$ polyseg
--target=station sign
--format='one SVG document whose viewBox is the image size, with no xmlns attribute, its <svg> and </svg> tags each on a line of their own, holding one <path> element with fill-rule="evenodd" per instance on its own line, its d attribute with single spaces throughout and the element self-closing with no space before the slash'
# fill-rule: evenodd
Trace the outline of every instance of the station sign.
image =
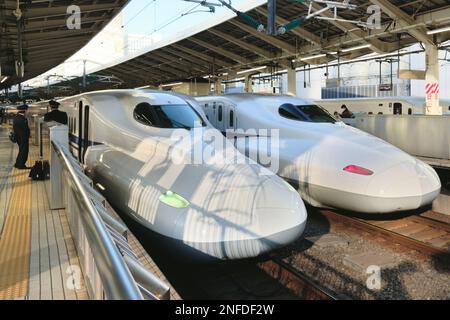
<svg viewBox="0 0 450 320">
<path fill-rule="evenodd" d="M 392 85 L 388 84 L 383 84 L 379 85 L 379 91 L 392 91 Z"/>
</svg>

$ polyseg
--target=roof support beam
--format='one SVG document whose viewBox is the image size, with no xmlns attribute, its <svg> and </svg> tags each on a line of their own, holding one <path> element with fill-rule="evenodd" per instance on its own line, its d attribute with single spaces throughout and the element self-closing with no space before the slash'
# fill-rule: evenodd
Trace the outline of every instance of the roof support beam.
<svg viewBox="0 0 450 320">
<path fill-rule="evenodd" d="M 183 70 L 181 70 L 177 69 L 170 66 L 166 63 L 152 56 L 153 57 L 142 56 L 135 62 L 140 63 L 146 64 L 152 69 L 161 70 L 170 74 L 174 77 L 182 78 L 186 78 L 190 75 Z M 151 60 L 147 59 L 151 57 Z"/>
<path fill-rule="evenodd" d="M 172 65 L 174 64 L 178 66 L 181 66 L 181 70 L 189 70 L 189 72 L 196 71 L 202 73 L 206 73 L 210 70 L 209 69 L 204 67 L 200 67 L 188 61 L 185 61 L 180 58 L 175 57 L 171 55 L 165 54 L 160 53 L 162 52 L 155 51 L 157 52 L 152 52 L 152 57 L 156 56 L 158 59 L 171 64 Z"/>
<path fill-rule="evenodd" d="M 416 21 L 402 10 L 398 8 L 387 0 L 370 0 L 372 3 L 377 5 L 387 14 L 394 20 L 398 20 L 409 25 L 414 25 Z M 419 27 L 408 30 L 411 35 L 418 40 L 428 45 L 435 45 L 432 38 L 426 34 L 427 30 L 425 27 Z"/>
<path fill-rule="evenodd" d="M 215 29 L 209 29 L 208 32 L 221 38 L 237 45 L 249 51 L 257 54 L 265 58 L 275 58 L 275 55 L 271 52 L 249 43 L 222 32 Z"/>
<path fill-rule="evenodd" d="M 70 30 L 68 28 L 67 30 L 53 31 L 49 32 L 45 32 L 39 33 L 41 32 L 31 33 L 25 33 L 23 36 L 23 40 L 26 41 L 30 41 L 44 39 L 68 38 L 75 36 L 85 35 L 86 37 L 90 37 L 90 34 L 94 33 L 96 31 L 92 29 Z"/>
<path fill-rule="evenodd" d="M 132 73 L 134 74 L 131 69 L 128 69 L 128 65 L 129 65 L 137 72 L 145 71 L 151 68 L 144 67 L 140 64 L 139 64 L 135 61 L 130 60 L 125 63 L 126 67 L 125 69 L 128 73 Z M 167 74 L 164 74 L 159 71 L 161 70 L 157 70 L 160 72 L 158 72 L 153 68 L 154 69 L 150 71 L 152 72 L 146 72 L 145 74 L 147 78 L 154 80 L 162 80 L 165 78 L 167 78 Z"/>
<path fill-rule="evenodd" d="M 211 69 L 211 65 L 205 61 L 196 57 L 190 55 L 173 49 L 169 47 L 164 47 L 160 49 L 164 52 L 166 52 L 179 57 L 183 59 L 183 61 L 184 61 L 196 64 L 196 65 L 204 68 L 209 70 Z"/>
<path fill-rule="evenodd" d="M 195 43 L 211 51 L 218 53 L 223 56 L 231 59 L 239 63 L 243 63 L 244 64 L 249 63 L 249 60 L 234 53 L 224 49 L 208 43 L 202 40 L 195 38 L 191 37 L 187 39 L 187 40 Z"/>
<path fill-rule="evenodd" d="M 144 81 L 148 81 L 148 77 L 146 77 L 142 75 L 138 72 L 133 72 L 133 70 L 128 69 L 124 66 L 120 65 L 117 65 L 108 70 L 111 70 L 111 72 L 117 72 L 122 74 L 129 78 L 134 79 L 140 79 Z"/>
<path fill-rule="evenodd" d="M 381 40 L 375 39 L 366 40 L 365 37 L 368 33 L 364 31 L 355 25 L 349 22 L 339 21 L 333 20 L 329 20 L 329 22 L 349 35 L 352 39 L 359 40 L 363 42 L 372 46 L 373 50 L 379 53 L 384 53 L 388 51 L 387 47 Z M 321 13 L 322 16 L 329 18 L 333 18 L 334 14 L 329 11 Z M 319 10 L 323 8 L 318 5 L 313 3 L 312 6 L 315 10 Z M 305 6 L 308 6 L 308 4 L 304 3 Z M 338 15 L 337 18 L 341 18 Z"/>
<path fill-rule="evenodd" d="M 49 20 L 36 21 L 32 21 L 28 22 L 25 26 L 24 32 L 26 33 L 31 32 L 57 28 L 65 28 L 67 31 L 67 17 L 63 17 L 65 18 L 55 20 L 47 21 Z M 99 22 L 103 22 L 106 18 L 92 17 L 90 18 L 82 18 L 81 21 L 82 29 L 84 25 Z"/>
<path fill-rule="evenodd" d="M 62 16 L 67 16 L 67 5 L 60 5 L 51 7 L 43 8 L 33 8 L 29 10 L 24 12 L 24 19 L 28 20 L 29 19 L 43 19 L 51 17 Z M 123 8 L 123 4 L 115 6 L 110 3 L 105 4 L 79 5 L 81 9 L 81 14 L 83 15 L 87 13 L 102 11 L 109 11 Z"/>
<path fill-rule="evenodd" d="M 214 65 L 220 67 L 229 67 L 233 66 L 233 64 L 210 56 L 192 49 L 184 47 L 184 46 L 177 44 L 172 44 L 171 47 L 175 48 L 181 51 L 188 53 L 188 54 L 202 59 L 209 62 Z"/>
<path fill-rule="evenodd" d="M 290 54 L 295 55 L 296 55 L 297 51 L 295 47 L 275 37 L 267 35 L 267 34 L 259 32 L 255 29 L 234 19 L 233 19 L 229 21 L 229 22 L 234 25 L 256 37 L 259 38 L 264 41 L 285 51 Z"/>
<path fill-rule="evenodd" d="M 188 77 L 192 75 L 182 66 L 177 65 L 172 62 L 170 62 L 155 55 L 152 55 L 151 59 L 157 61 L 158 65 L 157 68 L 161 68 L 161 69 L 171 73 L 175 76 L 180 77 Z"/>
<path fill-rule="evenodd" d="M 317 36 L 313 33 L 308 31 L 303 28 L 296 28 L 290 31 L 292 33 L 316 45 L 320 45 L 322 41 L 321 41 L 320 37 Z M 284 25 L 290 22 L 289 21 L 289 20 L 283 18 L 277 15 L 276 18 L 277 23 Z M 268 13 L 266 9 L 262 7 L 257 7 L 256 11 L 263 15 L 267 17 Z"/>
</svg>

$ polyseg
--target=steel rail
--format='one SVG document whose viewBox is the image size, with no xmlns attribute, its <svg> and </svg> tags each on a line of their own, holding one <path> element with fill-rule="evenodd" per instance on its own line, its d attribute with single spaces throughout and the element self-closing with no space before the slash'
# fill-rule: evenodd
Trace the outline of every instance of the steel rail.
<svg viewBox="0 0 450 320">
<path fill-rule="evenodd" d="M 343 222 L 347 225 L 355 227 L 361 230 L 380 234 L 387 239 L 404 246 L 417 251 L 428 256 L 434 256 L 446 259 L 450 259 L 450 252 L 443 248 L 435 247 L 419 240 L 399 233 L 376 225 L 358 218 L 350 217 L 327 210 L 323 210 L 319 212 L 328 219 L 340 222 Z"/>
<path fill-rule="evenodd" d="M 275 279 L 288 289 L 301 298 L 308 300 L 337 300 L 348 299 L 348 298 L 334 294 L 329 290 L 320 285 L 315 282 L 302 272 L 296 269 L 292 266 L 278 258 L 271 258 L 273 259 L 265 262 L 258 263 L 258 267 Z"/>
</svg>

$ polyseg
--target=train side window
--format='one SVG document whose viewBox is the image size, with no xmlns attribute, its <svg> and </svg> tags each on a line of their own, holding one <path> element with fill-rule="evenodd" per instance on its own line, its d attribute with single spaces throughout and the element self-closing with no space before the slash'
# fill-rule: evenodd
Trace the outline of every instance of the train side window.
<svg viewBox="0 0 450 320">
<path fill-rule="evenodd" d="M 223 116 L 222 111 L 223 113 L 223 110 L 222 105 L 219 105 L 218 110 L 218 121 L 221 122 L 222 122 Z"/>
<path fill-rule="evenodd" d="M 156 122 L 155 116 L 149 103 L 139 103 L 135 108 L 133 113 L 134 119 L 143 124 L 153 126 L 157 123 Z"/>
<path fill-rule="evenodd" d="M 400 103 L 394 103 L 394 109 L 393 111 L 394 115 L 402 115 L 402 104 Z"/>
<path fill-rule="evenodd" d="M 232 110 L 230 110 L 229 119 L 229 127 L 234 127 L 234 111 Z"/>
</svg>

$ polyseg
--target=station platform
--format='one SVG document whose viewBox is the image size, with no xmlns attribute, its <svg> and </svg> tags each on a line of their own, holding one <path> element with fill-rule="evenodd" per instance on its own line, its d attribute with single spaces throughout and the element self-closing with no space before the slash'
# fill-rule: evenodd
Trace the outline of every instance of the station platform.
<svg viewBox="0 0 450 320">
<path fill-rule="evenodd" d="M 85 280 L 86 276 L 83 272 L 82 261 L 77 252 L 76 242 L 72 236 L 66 209 L 50 210 L 50 181 L 34 181 L 29 178 L 29 170 L 19 170 L 13 167 L 18 150 L 17 145 L 10 142 L 8 136 L 10 129 L 3 125 L 0 129 L 0 300 L 87 300 L 96 298 L 90 296 Z M 170 286 L 170 296 L 164 299 L 176 300 L 181 299 L 177 292 L 170 284 L 156 264 L 147 253 L 133 234 L 128 233 L 127 240 L 130 248 L 142 266 Z M 30 143 L 30 151 L 27 167 L 31 167 L 39 157 L 38 147 Z M 49 148 L 44 148 L 44 159 L 49 159 Z M 48 140 L 44 143 L 48 146 Z"/>
<path fill-rule="evenodd" d="M 84 282 L 83 276 L 77 278 L 78 283 L 74 286 L 68 286 L 67 283 L 72 275 L 67 273 L 70 267 L 74 270 L 81 270 L 80 264 L 72 237 L 70 233 L 65 210 L 59 210 L 51 211 L 49 207 L 49 181 L 32 181 L 28 176 L 30 170 L 18 170 L 13 167 L 17 151 L 17 147 L 8 140 L 9 129 L 0 128 L 0 207 L 0 299 L 5 300 L 22 299 L 45 300 L 84 300 L 89 299 Z M 32 166 L 38 157 L 38 151 L 36 147 L 30 145 L 30 154 L 27 166 Z"/>
<path fill-rule="evenodd" d="M 446 169 L 450 169 L 450 159 L 443 159 L 424 157 L 416 156 L 418 159 L 434 167 Z"/>
</svg>

